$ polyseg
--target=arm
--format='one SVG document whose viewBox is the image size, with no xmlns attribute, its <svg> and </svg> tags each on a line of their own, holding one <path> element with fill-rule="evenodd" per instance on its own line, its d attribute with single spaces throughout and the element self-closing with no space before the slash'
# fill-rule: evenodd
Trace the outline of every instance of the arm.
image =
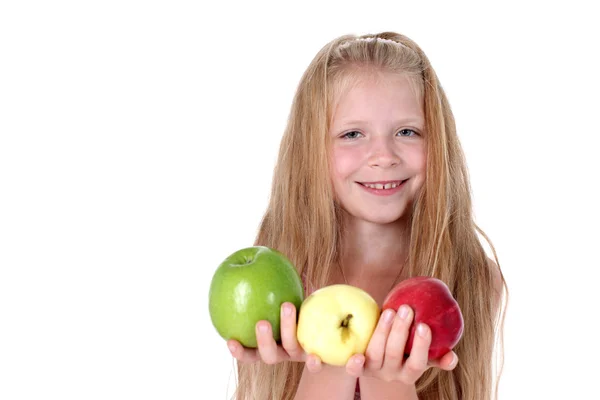
<svg viewBox="0 0 600 400">
<path fill-rule="evenodd" d="M 310 372 L 307 366 L 305 365 L 296 395 L 294 400 L 317 399 L 340 400 L 354 400 L 356 384 L 356 377 L 348 375 L 343 367 L 336 367 L 324 364 L 319 372 Z"/>
<path fill-rule="evenodd" d="M 400 366 L 399 375 L 389 374 L 384 373 L 385 363 L 382 359 L 387 360 L 388 356 L 393 357 L 394 354 L 403 354 L 398 349 L 390 348 L 389 343 L 404 343 L 410 321 L 410 317 L 405 324 L 399 324 L 400 332 L 402 332 L 400 325 L 405 325 L 404 333 L 392 339 L 394 332 L 390 332 L 391 328 L 385 329 L 378 328 L 381 333 L 377 334 L 367 350 L 366 361 L 361 368 L 349 367 L 349 373 L 359 376 L 362 400 L 383 399 L 392 398 L 402 400 L 418 400 L 414 383 L 425 370 L 431 367 L 435 367 L 450 371 L 456 366 L 458 360 L 453 352 L 448 353 L 438 360 L 426 360 L 427 351 L 431 338 L 429 329 L 427 329 L 426 335 L 420 339 L 418 346 L 416 339 L 410 357 L 403 364 L 395 359 L 391 370 Z M 491 270 L 494 284 L 493 310 L 497 313 L 502 304 L 504 280 L 499 267 L 494 261 L 488 258 L 488 264 Z M 391 340 L 379 340 L 379 334 L 384 339 L 389 335 Z M 375 371 L 369 375 L 369 368 Z M 374 368 L 370 368 L 368 364 L 374 364 Z M 383 351 L 383 347 L 387 348 Z"/>
<path fill-rule="evenodd" d="M 296 311 L 294 305 L 290 303 L 283 303 L 281 311 L 281 336 L 282 344 L 278 345 L 274 340 L 271 326 L 268 321 L 259 321 L 256 326 L 256 332 L 258 348 L 254 349 L 245 348 L 237 341 L 230 339 L 227 343 L 233 356 L 240 362 L 262 362 L 273 365 L 283 361 L 291 361 L 304 362 L 304 367 L 297 391 L 295 395 L 296 400 L 312 399 L 353 400 L 357 378 L 347 374 L 344 368 L 322 364 L 319 358 L 315 355 L 309 355 L 304 352 L 297 340 L 296 333 Z"/>
<path fill-rule="evenodd" d="M 346 367 L 347 372 L 351 375 L 359 377 L 359 381 L 362 400 L 394 399 L 401 400 L 418 400 L 415 384 L 421 375 L 430 367 L 435 367 L 446 370 L 452 370 L 456 365 L 458 360 L 454 352 L 450 351 L 437 360 L 428 360 L 428 352 L 431 341 L 431 329 L 423 323 L 418 326 L 410 355 L 405 360 L 404 353 L 405 344 L 408 338 L 413 317 L 413 311 L 408 306 L 402 306 L 397 314 L 392 310 L 385 310 L 368 345 L 365 355 L 353 355 Z"/>
</svg>

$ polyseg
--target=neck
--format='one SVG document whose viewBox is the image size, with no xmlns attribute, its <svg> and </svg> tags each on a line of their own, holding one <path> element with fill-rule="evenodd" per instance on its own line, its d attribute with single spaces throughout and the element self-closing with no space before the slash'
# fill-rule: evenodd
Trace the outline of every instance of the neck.
<svg viewBox="0 0 600 400">
<path fill-rule="evenodd" d="M 362 279 L 377 276 L 394 278 L 398 276 L 408 257 L 408 250 L 410 239 L 410 230 L 409 221 L 401 220 L 388 224 L 377 224 L 349 217 L 345 219 L 344 224 L 342 243 L 342 251 L 340 261 L 344 274 L 349 281 L 358 277 Z"/>
</svg>

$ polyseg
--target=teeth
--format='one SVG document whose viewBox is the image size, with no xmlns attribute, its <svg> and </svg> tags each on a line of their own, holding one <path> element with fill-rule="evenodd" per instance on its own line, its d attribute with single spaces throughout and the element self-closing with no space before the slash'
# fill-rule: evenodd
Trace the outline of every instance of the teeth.
<svg viewBox="0 0 600 400">
<path fill-rule="evenodd" d="M 375 189 L 392 189 L 397 187 L 401 184 L 399 183 L 388 183 L 384 185 L 382 184 L 369 184 L 365 183 L 364 186 Z"/>
</svg>

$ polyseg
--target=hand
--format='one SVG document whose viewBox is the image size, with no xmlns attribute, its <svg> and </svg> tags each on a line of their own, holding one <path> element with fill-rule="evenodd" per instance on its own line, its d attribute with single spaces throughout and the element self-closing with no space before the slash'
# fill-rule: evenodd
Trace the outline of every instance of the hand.
<svg viewBox="0 0 600 400">
<path fill-rule="evenodd" d="M 364 355 L 358 354 L 351 357 L 346 365 L 346 371 L 351 375 L 358 377 L 363 376 L 374 377 L 388 382 L 398 381 L 408 385 L 413 385 L 426 370 L 432 367 L 436 367 L 448 371 L 454 369 L 458 362 L 458 358 L 452 350 L 436 360 L 428 361 L 428 353 L 431 340 L 431 330 L 426 324 L 420 323 L 416 330 L 411 352 L 408 358 L 404 359 L 404 350 L 409 336 L 410 328 L 414 314 L 410 307 L 403 305 L 396 314 L 392 309 L 385 310 L 382 314 Z"/>
<path fill-rule="evenodd" d="M 281 345 L 277 344 L 274 339 L 270 322 L 263 320 L 256 323 L 256 333 L 258 348 L 255 349 L 243 347 L 238 341 L 231 339 L 227 341 L 228 348 L 233 356 L 240 362 L 249 363 L 261 361 L 267 364 L 276 364 L 285 361 L 289 361 L 306 362 L 307 368 L 312 372 L 318 372 L 321 367 L 320 359 L 314 355 L 307 355 L 301 347 L 297 340 L 296 311 L 295 306 L 291 303 L 287 302 L 281 305 L 281 321 L 280 325 L 281 337 Z"/>
</svg>

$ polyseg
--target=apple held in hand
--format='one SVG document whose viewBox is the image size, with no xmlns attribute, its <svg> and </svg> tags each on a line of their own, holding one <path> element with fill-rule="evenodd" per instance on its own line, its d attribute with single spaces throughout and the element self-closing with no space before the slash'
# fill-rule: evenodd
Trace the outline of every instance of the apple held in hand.
<svg viewBox="0 0 600 400">
<path fill-rule="evenodd" d="M 430 360 L 439 358 L 448 352 L 457 344 L 461 337 L 464 329 L 463 317 L 459 306 L 445 283 L 439 279 L 421 276 L 408 279 L 397 284 L 389 293 L 383 303 L 383 309 L 392 309 L 397 311 L 400 306 L 405 304 L 411 307 L 414 313 L 414 317 L 405 351 L 406 356 L 411 352 L 416 326 L 421 322 L 426 324 L 431 328 L 432 338 L 428 356 Z"/>
<path fill-rule="evenodd" d="M 214 274 L 211 283 L 209 295 L 209 310 L 212 322 L 220 335 L 226 340 L 234 339 L 240 342 L 245 347 L 256 348 L 257 344 L 255 332 L 256 323 L 261 320 L 268 320 L 272 327 L 273 336 L 276 341 L 280 341 L 280 307 L 285 302 L 293 303 L 298 310 L 304 298 L 304 294 L 302 282 L 298 273 L 293 265 L 282 253 L 264 246 L 255 246 L 236 251 L 221 263 Z"/>
<path fill-rule="evenodd" d="M 381 314 L 377 303 L 368 293 L 356 287 L 342 284 L 337 284 L 324 287 L 312 293 L 301 305 L 297 330 L 297 338 L 305 352 L 319 356 L 323 362 L 333 365 L 343 366 L 353 354 L 364 353 Z"/>
</svg>

